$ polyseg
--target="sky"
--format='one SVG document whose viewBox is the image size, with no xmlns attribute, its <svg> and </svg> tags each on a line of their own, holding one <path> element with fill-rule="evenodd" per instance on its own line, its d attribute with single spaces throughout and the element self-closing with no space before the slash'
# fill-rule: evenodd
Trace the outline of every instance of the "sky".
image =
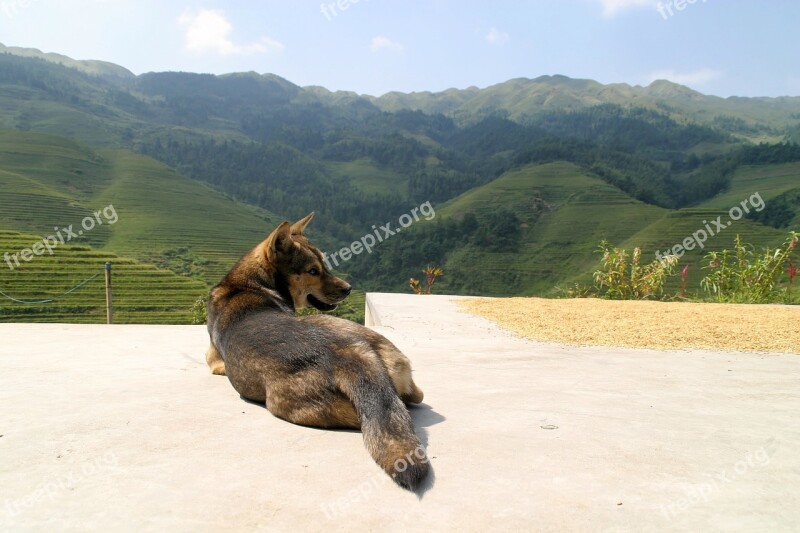
<svg viewBox="0 0 800 533">
<path fill-rule="evenodd" d="M 99 59 L 122 65 L 137 74 L 154 71 L 187 71 L 219 74 L 244 71 L 276 74 L 300 86 L 316 85 L 378 96 L 390 91 L 441 91 L 449 88 L 486 87 L 514 78 L 559 74 L 611 83 L 647 85 L 656 79 L 668 79 L 707 94 L 723 96 L 800 96 L 800 3 L 795 0 L 238 0 L 0 0 L 0 43 L 60 53 L 78 59 Z"/>
</svg>

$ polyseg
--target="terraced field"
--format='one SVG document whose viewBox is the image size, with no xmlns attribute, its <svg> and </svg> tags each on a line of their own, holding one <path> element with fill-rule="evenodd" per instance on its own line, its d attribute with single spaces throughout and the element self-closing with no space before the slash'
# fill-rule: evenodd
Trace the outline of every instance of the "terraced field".
<svg viewBox="0 0 800 533">
<path fill-rule="evenodd" d="M 680 259 L 680 268 L 689 264 L 688 288 L 699 292 L 700 280 L 707 274 L 703 269 L 705 263 L 701 260 L 709 251 L 720 251 L 724 249 L 732 249 L 735 237 L 738 233 L 744 242 L 754 245 L 757 251 L 768 246 L 773 248 L 783 243 L 788 233 L 764 226 L 746 219 L 735 221 L 729 220 L 728 211 L 724 209 L 694 208 L 670 212 L 662 219 L 648 226 L 621 243 L 620 246 L 629 250 L 637 246 L 643 249 L 643 259 L 648 262 L 655 260 L 655 250 L 663 252 L 679 244 L 700 230 L 707 232 L 706 223 L 714 230 L 715 226 L 711 221 L 720 217 L 725 229 L 716 234 L 707 238 L 701 247 L 694 245 L 694 249 L 686 252 Z M 676 291 L 680 285 L 680 280 L 676 277 L 667 284 L 668 291 Z M 699 232 L 697 237 L 701 240 L 705 237 Z"/>
<path fill-rule="evenodd" d="M 76 142 L 56 136 L 0 130 L 0 253 L 16 254 L 46 236 L 62 234 L 66 242 L 58 246 L 53 256 L 46 253 L 17 268 L 10 269 L 4 259 L 0 266 L 0 291 L 24 302 L 46 300 L 59 295 L 102 270 L 105 261 L 113 262 L 116 323 L 189 323 L 191 304 L 223 276 L 242 254 L 260 240 L 277 224 L 277 217 L 265 211 L 242 205 L 203 185 L 186 178 L 155 161 L 124 150 L 92 150 Z M 101 276 L 54 304 L 18 304 L 0 295 L 0 321 L 97 323 L 105 321 L 104 287 Z M 87 216 L 96 220 L 88 232 L 82 224 Z M 93 213 L 100 211 L 100 225 Z M 170 266 L 174 272 L 156 265 Z"/>
<path fill-rule="evenodd" d="M 125 255 L 155 262 L 167 251 L 186 247 L 200 264 L 201 277 L 208 283 L 217 283 L 244 253 L 261 241 L 281 221 L 276 215 L 237 202 L 199 183 L 184 177 L 154 160 L 123 150 L 103 150 L 102 155 L 110 164 L 111 184 L 94 198 L 97 205 L 113 204 L 119 212 L 120 221 L 114 227 L 106 249 Z"/>
<path fill-rule="evenodd" d="M 617 243 L 665 216 L 667 210 L 639 202 L 572 164 L 561 162 L 524 168 L 509 172 L 489 184 L 463 194 L 439 210 L 444 217 L 458 216 L 469 211 L 479 214 L 504 209 L 512 211 L 522 223 L 522 242 L 518 253 L 494 253 L 472 247 L 464 248 L 448 260 L 445 271 L 457 276 L 462 264 L 479 265 L 485 280 L 475 287 L 475 294 L 506 294 L 518 287 L 528 287 L 528 294 L 541 294 L 552 290 L 554 286 L 573 273 L 582 280 L 598 261 L 595 251 L 600 240 L 605 238 Z"/>
<path fill-rule="evenodd" d="M 717 234 L 708 236 L 702 246 L 687 252 L 681 259 L 681 265 L 689 265 L 688 287 L 698 291 L 700 281 L 705 275 L 703 257 L 709 252 L 732 248 L 737 233 L 745 243 L 752 244 L 757 252 L 766 247 L 774 248 L 784 243 L 789 232 L 768 227 L 745 218 L 731 220 L 729 211 L 758 192 L 764 202 L 800 185 L 800 163 L 778 165 L 746 166 L 738 169 L 734 175 L 729 189 L 697 207 L 668 212 L 664 218 L 647 227 L 621 243 L 623 247 L 641 246 L 648 259 L 652 259 L 656 250 L 663 251 L 683 242 L 687 238 L 700 231 L 708 233 L 706 224 Z M 679 279 L 675 278 L 667 286 L 670 291 L 677 291 L 680 285 Z M 724 229 L 720 231 L 713 222 L 719 217 Z M 702 233 L 698 233 L 698 238 L 703 239 Z"/>
<path fill-rule="evenodd" d="M 703 207 L 710 207 L 727 210 L 754 194 L 758 192 L 765 201 L 777 196 L 789 190 L 800 187 L 800 163 L 788 163 L 784 164 L 757 166 L 745 166 L 737 170 L 732 179 L 730 189 L 702 204 Z"/>
<path fill-rule="evenodd" d="M 30 304 L 15 302 L 0 294 L 0 322 L 42 322 L 105 323 L 105 294 L 103 270 L 107 261 L 112 262 L 112 278 L 115 323 L 184 324 L 191 323 L 190 307 L 195 300 L 206 293 L 208 289 L 205 283 L 177 275 L 172 272 L 107 252 L 94 251 L 87 247 L 64 245 L 57 248 L 52 256 L 46 252 L 28 262 L 22 261 L 18 268 L 12 260 L 13 271 L 4 260 L 0 265 L 0 291 L 17 300 L 32 302 L 58 298 L 55 303 Z M 16 253 L 28 247 L 41 238 L 34 235 L 0 230 L 0 258 L 5 253 Z M 96 274 L 100 275 L 75 292 L 62 297 L 64 293 Z"/>
</svg>

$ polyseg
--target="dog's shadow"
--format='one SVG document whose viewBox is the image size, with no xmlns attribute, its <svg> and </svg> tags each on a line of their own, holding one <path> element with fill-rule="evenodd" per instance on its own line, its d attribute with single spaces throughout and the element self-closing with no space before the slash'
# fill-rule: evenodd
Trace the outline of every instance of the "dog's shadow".
<svg viewBox="0 0 800 533">
<path fill-rule="evenodd" d="M 423 444 L 427 447 L 427 428 L 447 420 L 444 416 L 437 412 L 428 404 L 423 403 L 409 405 L 409 410 L 415 429 L 418 433 Z M 361 433 L 359 429 L 336 428 L 320 428 L 312 426 L 303 426 L 322 431 L 337 431 L 353 433 Z M 240 399 L 249 404 L 258 407 L 267 411 L 266 406 L 263 401 L 255 401 L 240 396 Z"/>
<path fill-rule="evenodd" d="M 424 447 L 428 447 L 428 428 L 446 420 L 446 417 L 437 412 L 429 404 L 421 403 L 423 404 L 413 405 L 409 409 L 416 432 Z M 428 458 L 430 469 L 429 474 L 423 483 L 419 486 L 415 493 L 421 501 L 425 493 L 433 487 L 435 483 L 435 472 L 429 456 Z"/>
<path fill-rule="evenodd" d="M 415 428 L 427 428 L 447 420 L 444 416 L 434 410 L 430 405 L 423 403 L 410 406 L 409 411 L 413 420 Z"/>
<path fill-rule="evenodd" d="M 410 405 L 409 410 L 416 433 L 424 447 L 428 448 L 428 432 L 427 428 L 445 421 L 446 417 L 437 412 L 429 404 L 421 403 L 423 404 Z M 419 486 L 415 492 L 419 499 L 421 500 L 426 492 L 434 486 L 435 482 L 435 473 L 431 464 L 429 474 L 424 482 Z M 311 426 L 303 426 L 319 431 L 331 431 L 361 434 L 361 430 L 342 428 L 319 428 Z M 239 396 L 242 400 L 249 404 L 260 407 L 266 411 L 266 405 L 262 402 L 255 401 Z M 428 459 L 430 463 L 430 457 Z"/>
</svg>

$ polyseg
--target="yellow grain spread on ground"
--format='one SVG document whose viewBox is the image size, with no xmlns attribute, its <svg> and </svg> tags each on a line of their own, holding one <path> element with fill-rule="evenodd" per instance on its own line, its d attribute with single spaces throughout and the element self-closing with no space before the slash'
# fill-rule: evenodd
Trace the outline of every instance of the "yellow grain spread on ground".
<svg viewBox="0 0 800 533">
<path fill-rule="evenodd" d="M 620 346 L 655 349 L 683 349 L 696 348 L 753 352 L 800 353 L 800 307 L 783 306 L 641 301 L 613 301 L 590 298 L 584 299 L 498 298 L 461 300 L 459 304 L 468 312 L 483 317 L 532 340 L 577 345 Z"/>
</svg>

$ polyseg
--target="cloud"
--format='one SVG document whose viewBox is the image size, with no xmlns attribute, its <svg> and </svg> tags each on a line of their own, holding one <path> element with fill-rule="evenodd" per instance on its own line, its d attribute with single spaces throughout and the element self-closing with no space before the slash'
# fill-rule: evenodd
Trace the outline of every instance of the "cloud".
<svg viewBox="0 0 800 533">
<path fill-rule="evenodd" d="M 699 70 L 691 72 L 677 72 L 673 70 L 662 70 L 654 72 L 648 77 L 648 83 L 652 83 L 653 81 L 665 79 L 678 84 L 694 86 L 703 85 L 716 80 L 722 77 L 723 73 L 717 70 L 708 68 L 704 68 Z"/>
<path fill-rule="evenodd" d="M 202 53 L 209 52 L 221 55 L 250 55 L 281 51 L 285 47 L 282 43 L 265 36 L 252 43 L 241 45 L 234 44 L 230 39 L 233 28 L 222 10 L 204 9 L 197 12 L 185 11 L 178 19 L 179 25 L 185 29 L 185 49 L 191 52 Z"/>
<path fill-rule="evenodd" d="M 613 17 L 617 12 L 634 7 L 655 6 L 657 4 L 657 0 L 599 0 L 603 7 L 603 14 L 607 17 Z"/>
<path fill-rule="evenodd" d="M 492 45 L 503 45 L 507 43 L 510 39 L 509 34 L 498 30 L 493 26 L 486 35 L 485 38 L 488 43 Z"/>
<path fill-rule="evenodd" d="M 382 50 L 388 50 L 398 52 L 403 52 L 403 46 L 398 43 L 393 41 L 385 36 L 377 36 L 372 38 L 371 47 L 372 52 L 376 53 Z"/>
</svg>

